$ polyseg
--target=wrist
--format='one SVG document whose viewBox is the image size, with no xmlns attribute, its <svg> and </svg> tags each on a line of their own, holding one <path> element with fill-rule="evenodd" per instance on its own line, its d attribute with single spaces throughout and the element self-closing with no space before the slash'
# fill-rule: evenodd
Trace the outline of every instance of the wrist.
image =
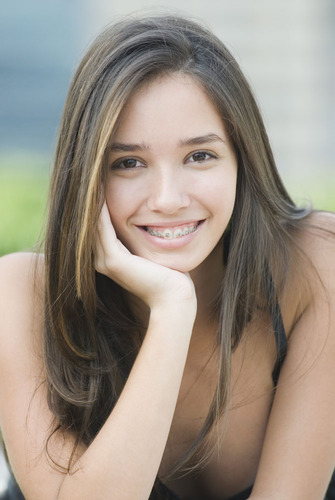
<svg viewBox="0 0 335 500">
<path fill-rule="evenodd" d="M 158 322 L 162 324 L 169 325 L 181 326 L 184 328 L 190 325 L 192 328 L 195 320 L 197 309 L 197 303 L 195 298 L 191 298 L 179 300 L 169 300 L 157 302 L 150 310 L 150 322 Z"/>
</svg>

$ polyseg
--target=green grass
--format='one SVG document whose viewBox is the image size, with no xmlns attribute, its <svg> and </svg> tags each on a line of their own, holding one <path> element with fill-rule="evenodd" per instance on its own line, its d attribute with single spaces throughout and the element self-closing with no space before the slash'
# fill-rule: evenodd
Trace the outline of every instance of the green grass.
<svg viewBox="0 0 335 500">
<path fill-rule="evenodd" d="M 33 250 L 37 242 L 43 235 L 43 230 L 48 184 L 48 173 L 47 169 L 36 168 L 31 168 L 23 170 L 0 166 L 0 256 L 9 253 L 17 251 Z"/>
<path fill-rule="evenodd" d="M 287 189 L 298 206 L 302 206 L 312 204 L 313 208 L 320 210 L 325 210 L 335 212 L 335 168 L 333 168 L 334 173 L 330 175 L 325 174 L 300 180 L 296 179 L 292 179 L 285 182 Z"/>
<path fill-rule="evenodd" d="M 6 159 L 0 158 L 0 255 L 17 251 L 33 250 L 36 244 L 43 236 L 43 228 L 45 220 L 45 210 L 49 178 L 48 161 L 44 158 L 29 158 L 11 157 Z M 298 205 L 303 205 L 312 200 L 315 208 L 335 211 L 335 179 L 318 179 L 301 182 L 294 181 L 287 184 L 289 189 Z M 24 169 L 18 168 L 20 164 L 24 165 Z"/>
</svg>

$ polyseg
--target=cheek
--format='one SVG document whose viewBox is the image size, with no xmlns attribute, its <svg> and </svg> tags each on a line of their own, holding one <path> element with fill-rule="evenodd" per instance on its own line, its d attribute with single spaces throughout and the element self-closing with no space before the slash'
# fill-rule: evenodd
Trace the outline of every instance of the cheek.
<svg viewBox="0 0 335 500">
<path fill-rule="evenodd" d="M 236 191 L 236 175 L 235 170 L 224 175 L 217 175 L 209 181 L 206 185 L 202 184 L 201 188 L 206 195 L 208 206 L 212 212 L 218 215 L 221 215 L 223 219 L 229 218 L 233 210 L 235 201 Z"/>
<path fill-rule="evenodd" d="M 128 203 L 127 190 L 126 190 L 116 182 L 109 182 L 106 187 L 106 202 L 108 207 L 112 222 L 116 230 L 119 223 L 126 215 Z"/>
<path fill-rule="evenodd" d="M 107 183 L 105 192 L 107 207 L 108 207 L 112 222 L 117 232 L 121 231 L 125 228 L 125 224 L 128 218 L 133 214 L 134 214 L 141 203 L 141 190 L 136 187 L 136 183 L 127 182 L 123 179 L 114 178 Z"/>
</svg>

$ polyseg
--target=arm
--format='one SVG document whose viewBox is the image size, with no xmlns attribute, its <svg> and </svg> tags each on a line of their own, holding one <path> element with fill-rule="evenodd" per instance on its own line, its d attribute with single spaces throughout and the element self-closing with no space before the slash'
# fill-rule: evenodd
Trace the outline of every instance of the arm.
<svg viewBox="0 0 335 500">
<path fill-rule="evenodd" d="M 97 251 L 97 268 L 106 274 L 111 275 L 134 293 L 140 294 L 151 310 L 147 334 L 125 387 L 114 409 L 96 438 L 86 450 L 83 446 L 78 452 L 74 472 L 70 474 L 62 474 L 51 466 L 44 452 L 45 441 L 49 435 L 53 418 L 46 404 L 46 391 L 43 382 L 43 365 L 41 353 L 41 325 L 38 319 L 41 315 L 42 305 L 40 300 L 37 313 L 33 316 L 33 307 L 38 301 L 32 286 L 32 276 L 29 256 L 9 256 L 0 262 L 0 315 L 1 319 L 0 342 L 0 413 L 1 425 L 12 466 L 18 481 L 27 499 L 78 499 L 87 498 L 148 499 L 157 473 L 171 424 L 188 350 L 196 309 L 196 304 L 193 284 L 187 276 L 130 255 L 115 238 L 109 219 L 106 214 L 100 225 L 100 238 Z M 50 450 L 58 462 L 66 464 L 74 441 L 71 435 L 64 441 L 59 437 L 53 438 Z"/>
<path fill-rule="evenodd" d="M 334 236 L 322 237 L 311 234 L 304 239 L 303 245 L 319 275 L 320 281 L 312 272 L 310 277 L 311 293 L 302 315 L 291 333 L 288 344 L 288 354 L 283 366 L 269 422 L 260 464 L 253 492 L 250 498 L 254 500 L 323 500 L 335 463 L 335 249 Z M 334 231 L 334 224 L 329 221 L 330 229 Z M 298 287 L 295 295 L 299 295 Z"/>
<path fill-rule="evenodd" d="M 184 311 L 173 307 L 155 311 L 151 316 L 148 330 L 144 342 L 125 387 L 112 413 L 97 437 L 78 462 L 78 472 L 71 476 L 67 476 L 62 486 L 60 498 L 82 499 L 85 494 L 90 498 L 109 498 L 126 499 L 148 498 L 154 482 L 166 443 L 176 403 L 189 343 L 191 326 L 190 322 L 184 318 Z"/>
</svg>

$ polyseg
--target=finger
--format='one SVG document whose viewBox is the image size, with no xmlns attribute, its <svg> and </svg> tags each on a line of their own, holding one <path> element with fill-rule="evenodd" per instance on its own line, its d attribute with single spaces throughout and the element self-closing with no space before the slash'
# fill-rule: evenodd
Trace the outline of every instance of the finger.
<svg viewBox="0 0 335 500">
<path fill-rule="evenodd" d="M 101 244 L 103 248 L 107 251 L 111 249 L 116 240 L 116 236 L 114 228 L 112 224 L 108 208 L 106 202 L 104 202 L 100 215 L 98 223 L 98 235 Z"/>
<path fill-rule="evenodd" d="M 115 232 L 112 224 L 109 212 L 106 201 L 105 201 L 102 207 L 98 222 L 98 227 L 102 232 L 103 230 L 107 229 L 112 232 L 115 237 Z"/>
<path fill-rule="evenodd" d="M 95 257 L 95 267 L 98 272 L 103 272 L 104 268 L 105 259 L 106 257 L 104 248 L 106 247 L 106 236 L 107 226 L 110 225 L 110 218 L 106 201 L 104 201 L 98 220 L 94 255 Z"/>
<path fill-rule="evenodd" d="M 130 254 L 124 245 L 117 238 L 115 230 L 112 223 L 107 205 L 105 201 L 102 207 L 100 215 L 99 215 L 96 241 L 95 264 L 97 270 L 105 274 L 113 270 L 117 263 L 121 263 L 120 259 L 122 260 L 125 254 L 128 255 Z"/>
</svg>

